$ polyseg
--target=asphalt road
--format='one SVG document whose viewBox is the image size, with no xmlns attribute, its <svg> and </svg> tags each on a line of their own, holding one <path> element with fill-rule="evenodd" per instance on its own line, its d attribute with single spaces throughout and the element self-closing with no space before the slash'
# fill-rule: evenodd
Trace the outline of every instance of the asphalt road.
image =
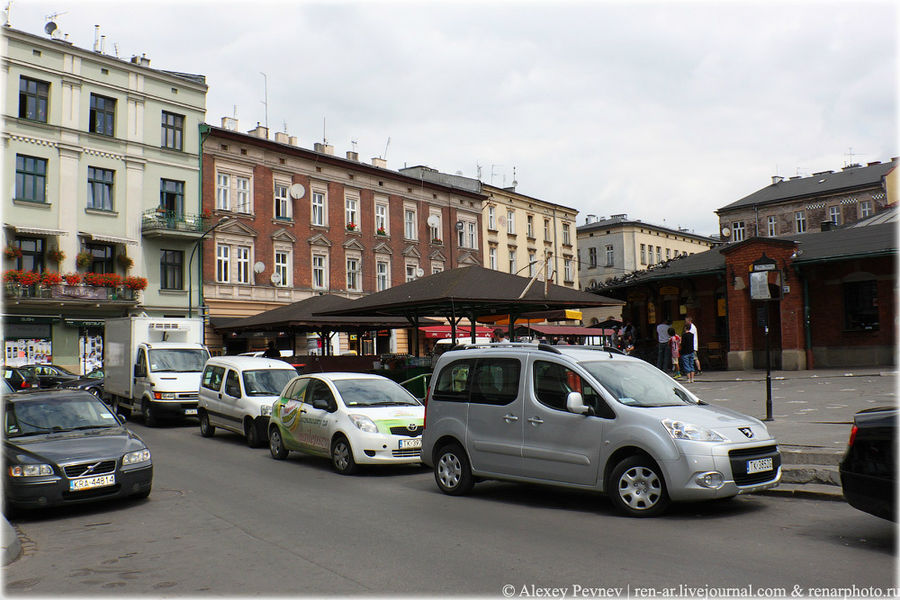
<svg viewBox="0 0 900 600">
<path fill-rule="evenodd" d="M 23 556 L 3 570 L 5 595 L 149 595 L 154 596 L 375 594 L 464 595 L 535 597 L 541 588 L 557 587 L 567 595 L 608 593 L 598 588 L 621 588 L 621 594 L 639 595 L 638 586 L 689 597 L 692 589 L 737 588 L 765 596 L 772 587 L 809 594 L 809 588 L 894 586 L 896 526 L 858 511 L 841 502 L 750 495 L 723 502 L 673 506 L 667 514 L 657 519 L 619 518 L 603 495 L 495 482 L 480 483 L 469 497 L 448 497 L 437 491 L 430 471 L 417 467 L 370 470 L 350 478 L 334 474 L 326 461 L 293 453 L 283 462 L 273 460 L 266 449 L 249 449 L 238 436 L 219 432 L 214 439 L 201 439 L 197 425 L 151 428 L 130 424 L 151 446 L 155 468 L 154 490 L 148 500 L 65 508 L 10 519 L 23 537 Z"/>
</svg>

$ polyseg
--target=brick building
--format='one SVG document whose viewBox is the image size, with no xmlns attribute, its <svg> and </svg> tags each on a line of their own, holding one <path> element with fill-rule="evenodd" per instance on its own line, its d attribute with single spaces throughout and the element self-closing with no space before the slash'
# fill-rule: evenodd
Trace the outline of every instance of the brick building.
<svg viewBox="0 0 900 600">
<path fill-rule="evenodd" d="M 412 177 L 387 169 L 384 159 L 372 158 L 372 165 L 359 161 L 355 151 L 338 158 L 331 146 L 316 143 L 314 150 L 298 147 L 296 139 L 279 132 L 272 141 L 263 126 L 241 134 L 232 119 L 223 119 L 223 127 L 203 126 L 203 212 L 211 215 L 214 226 L 202 248 L 203 299 L 210 318 L 247 316 L 324 293 L 355 298 L 446 269 L 482 262 L 480 246 L 482 195 L 471 190 Z M 382 333 L 363 346 L 370 352 L 404 352 L 407 348 L 404 330 Z M 211 349 L 236 352 L 263 347 L 265 339 L 223 339 L 210 330 L 206 337 Z M 278 338 L 279 347 L 306 349 L 310 340 L 290 340 Z M 348 339 L 340 340 L 340 349 L 348 349 Z"/>
</svg>

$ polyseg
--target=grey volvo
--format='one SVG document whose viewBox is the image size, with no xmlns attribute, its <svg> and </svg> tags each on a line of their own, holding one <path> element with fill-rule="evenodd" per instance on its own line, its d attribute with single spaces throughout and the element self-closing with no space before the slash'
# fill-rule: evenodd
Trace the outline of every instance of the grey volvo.
<svg viewBox="0 0 900 600">
<path fill-rule="evenodd" d="M 504 343 L 475 347 L 463 347 L 443 354 L 437 362 L 427 399 L 422 461 L 433 469 L 438 487 L 446 494 L 463 495 L 480 479 L 502 479 L 604 491 L 618 510 L 630 516 L 653 516 L 662 513 L 671 501 L 689 501 L 724 498 L 774 487 L 781 478 L 781 459 L 776 443 L 760 420 L 703 402 L 682 385 L 648 363 L 607 349 L 567 346 Z"/>
</svg>

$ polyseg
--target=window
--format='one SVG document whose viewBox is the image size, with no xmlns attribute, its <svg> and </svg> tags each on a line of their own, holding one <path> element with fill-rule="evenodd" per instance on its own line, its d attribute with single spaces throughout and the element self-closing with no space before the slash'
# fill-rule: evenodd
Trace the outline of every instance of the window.
<svg viewBox="0 0 900 600">
<path fill-rule="evenodd" d="M 867 218 L 872 215 L 872 205 L 871 201 L 864 201 L 859 203 L 860 213 L 860 218 Z"/>
<path fill-rule="evenodd" d="M 218 244 L 216 248 L 216 281 L 220 283 L 229 283 L 230 279 L 230 245 Z"/>
<path fill-rule="evenodd" d="M 176 250 L 166 250 L 161 250 L 160 267 L 160 288 L 167 290 L 179 290 L 183 289 L 183 264 L 184 252 Z"/>
<path fill-rule="evenodd" d="M 201 385 L 205 388 L 218 392 L 221 387 L 226 368 L 212 365 L 208 365 L 204 371 L 202 378 Z"/>
<path fill-rule="evenodd" d="M 382 291 L 389 288 L 389 266 L 387 261 L 376 261 L 376 287 L 377 291 Z"/>
<path fill-rule="evenodd" d="M 114 124 L 116 100 L 112 98 L 91 94 L 90 98 L 89 125 L 89 132 L 107 136 L 114 136 L 115 128 Z"/>
<path fill-rule="evenodd" d="M 184 182 L 180 181 L 160 179 L 160 207 L 164 209 L 169 215 L 179 218 L 183 218 L 184 200 Z"/>
<path fill-rule="evenodd" d="M 347 197 L 345 199 L 345 221 L 348 229 L 352 226 L 354 230 L 358 229 L 359 225 L 358 206 L 358 202 L 357 198 Z"/>
<path fill-rule="evenodd" d="M 670 260 L 671 258 L 671 250 L 670 248 L 666 248 L 666 260 Z"/>
<path fill-rule="evenodd" d="M 183 138 L 184 116 L 162 110 L 161 117 L 161 147 L 176 150 L 182 150 L 183 146 Z"/>
<path fill-rule="evenodd" d="M 526 225 L 526 233 L 527 237 L 532 238 L 534 237 L 534 219 L 532 215 L 528 215 Z"/>
<path fill-rule="evenodd" d="M 510 208 L 507 212 L 507 233 L 513 235 L 516 233 L 515 228 L 515 211 Z"/>
<path fill-rule="evenodd" d="M 795 233 L 804 233 L 806 230 L 806 217 L 804 211 L 796 211 L 795 214 Z"/>
<path fill-rule="evenodd" d="M 849 330 L 879 330 L 879 324 L 877 284 L 875 280 L 843 283 L 845 323 L 845 328 Z"/>
<path fill-rule="evenodd" d="M 536 266 L 535 254 L 533 251 L 529 251 L 528 255 L 529 265 L 529 276 L 534 277 L 536 272 L 537 264 Z"/>
<path fill-rule="evenodd" d="M 515 401 L 518 396 L 520 381 L 521 362 L 513 358 L 485 358 L 477 361 L 476 366 L 469 381 L 470 391 L 469 402 L 480 404 L 506 405 Z M 465 379 L 461 377 L 459 381 L 451 384 L 458 387 L 461 381 L 464 385 Z M 456 376 L 462 376 L 461 372 Z"/>
<path fill-rule="evenodd" d="M 570 232 L 570 225 L 567 223 L 562 223 L 562 245 L 571 245 Z"/>
<path fill-rule="evenodd" d="M 274 273 L 278 275 L 276 286 L 281 287 L 287 287 L 291 286 L 290 269 L 289 271 L 290 259 L 290 252 L 284 251 L 276 250 L 274 254 Z"/>
<path fill-rule="evenodd" d="M 497 248 L 491 247 L 489 250 L 489 268 L 493 270 L 497 270 L 498 263 L 497 252 Z"/>
<path fill-rule="evenodd" d="M 661 263 L 662 261 L 662 257 L 661 248 L 660 246 L 656 246 L 656 263 Z"/>
<path fill-rule="evenodd" d="M 319 191 L 314 191 L 312 195 L 311 210 L 311 224 L 318 226 L 325 226 L 325 194 Z"/>
<path fill-rule="evenodd" d="M 407 263 L 405 266 L 406 276 L 405 280 L 407 283 L 415 280 L 416 278 L 417 264 L 411 264 Z"/>
<path fill-rule="evenodd" d="M 641 243 L 640 248 L 640 262 L 643 266 L 647 264 L 646 253 L 646 245 Z"/>
<path fill-rule="evenodd" d="M 515 250 L 509 250 L 509 273 L 516 274 L 518 270 L 517 267 L 516 253 Z"/>
<path fill-rule="evenodd" d="M 18 258 L 16 262 L 16 267 L 18 270 L 39 272 L 44 272 L 44 261 L 45 241 L 41 238 L 17 238 L 14 243 L 22 253 L 22 257 Z"/>
<path fill-rule="evenodd" d="M 544 406 L 561 411 L 567 411 L 567 401 L 569 392 L 577 392 L 581 394 L 585 405 L 592 407 L 597 414 L 602 414 L 601 408 L 605 406 L 600 398 L 599 393 L 591 388 L 587 382 L 575 372 L 563 365 L 546 361 L 535 361 L 533 367 L 533 383 L 536 397 Z"/>
<path fill-rule="evenodd" d="M 251 283 L 250 274 L 250 247 L 246 246 L 237 246 L 236 251 L 237 281 L 238 284 L 247 284 Z"/>
<path fill-rule="evenodd" d="M 469 222 L 466 224 L 467 228 L 467 242 L 466 247 L 474 249 L 477 248 L 477 241 L 476 222 Z"/>
<path fill-rule="evenodd" d="M 404 211 L 404 235 L 406 239 L 413 240 L 417 239 L 416 214 L 416 210 L 407 208 Z"/>
<path fill-rule="evenodd" d="M 835 225 L 840 225 L 840 206 L 830 206 L 829 209 L 829 220 Z"/>
<path fill-rule="evenodd" d="M 20 77 L 19 96 L 19 118 L 42 122 L 47 122 L 49 83 L 24 77 Z"/>
<path fill-rule="evenodd" d="M 314 289 L 327 289 L 326 256 L 319 254 L 313 254 L 312 259 L 312 285 Z"/>
<path fill-rule="evenodd" d="M 16 154 L 16 161 L 15 199 L 42 203 L 46 203 L 46 182 L 47 160 L 45 159 Z"/>
<path fill-rule="evenodd" d="M 777 217 L 773 215 L 767 217 L 767 233 L 769 237 L 773 237 L 777 235 Z"/>
<path fill-rule="evenodd" d="M 606 245 L 605 249 L 606 257 L 606 267 L 610 267 L 614 266 L 614 249 L 612 245 Z"/>
<path fill-rule="evenodd" d="M 573 282 L 574 280 L 573 265 L 573 261 L 570 259 L 564 259 L 564 280 L 567 282 Z"/>
<path fill-rule="evenodd" d="M 110 211 L 113 211 L 113 189 L 114 171 L 110 170 L 93 167 L 88 167 L 88 183 L 87 208 Z"/>
<path fill-rule="evenodd" d="M 376 203 L 375 208 L 375 223 L 376 233 L 387 235 L 389 235 L 388 210 L 387 204 L 381 203 Z"/>
<path fill-rule="evenodd" d="M 732 222 L 732 238 L 734 242 L 739 242 L 745 240 L 745 225 L 744 221 Z"/>
<path fill-rule="evenodd" d="M 494 206 L 488 206 L 488 230 L 496 230 L 496 217 L 495 213 L 496 211 Z"/>
<path fill-rule="evenodd" d="M 243 177 L 235 177 L 236 197 L 236 204 L 235 208 L 236 212 L 248 214 L 251 213 L 250 192 L 250 182 L 249 178 Z"/>
<path fill-rule="evenodd" d="M 94 273 L 115 273 L 114 258 L 114 246 L 105 244 L 85 244 L 85 251 L 91 254 L 93 258 L 89 270 Z"/>
<path fill-rule="evenodd" d="M 435 220 L 436 226 L 434 227 L 429 226 L 429 235 L 432 241 L 442 240 L 441 214 L 437 212 L 431 212 L 429 218 Z"/>
<path fill-rule="evenodd" d="M 361 280 L 359 267 L 360 263 L 359 259 L 355 257 L 348 257 L 346 260 L 346 275 L 347 281 L 346 283 L 348 291 L 360 291 L 360 280 Z"/>
<path fill-rule="evenodd" d="M 544 234 L 543 232 L 544 240 L 548 240 L 548 241 L 552 239 L 551 235 L 550 220 L 545 218 L 543 222 L 543 226 Z"/>
<path fill-rule="evenodd" d="M 230 210 L 230 178 L 229 174 L 219 173 L 217 174 L 216 195 L 216 208 L 222 210 Z"/>
<path fill-rule="evenodd" d="M 443 263 L 438 261 L 439 262 L 433 262 L 432 265 L 432 274 L 443 272 L 444 268 Z"/>
<path fill-rule="evenodd" d="M 276 219 L 283 220 L 292 220 L 292 207 L 288 195 L 288 186 L 283 184 L 275 183 L 274 186 L 274 215 Z"/>
<path fill-rule="evenodd" d="M 433 393 L 433 399 L 443 401 L 450 401 L 465 402 L 470 399 L 468 386 L 469 376 L 475 361 L 465 359 L 452 362 L 444 367 L 433 381 L 434 388 Z"/>
</svg>

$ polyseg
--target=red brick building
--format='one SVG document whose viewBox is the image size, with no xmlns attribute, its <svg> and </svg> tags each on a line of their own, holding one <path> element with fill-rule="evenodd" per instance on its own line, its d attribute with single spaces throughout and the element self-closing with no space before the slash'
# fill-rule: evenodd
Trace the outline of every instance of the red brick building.
<svg viewBox="0 0 900 600">
<path fill-rule="evenodd" d="M 202 296 L 211 319 L 248 316 L 323 293 L 357 297 L 456 266 L 482 263 L 480 243 L 482 195 L 473 191 L 411 177 L 387 169 L 385 160 L 373 157 L 371 165 L 359 161 L 355 152 L 346 152 L 346 158 L 335 156 L 333 147 L 316 143 L 314 151 L 297 146 L 296 139 L 280 133 L 272 141 L 262 126 L 246 134 L 238 132 L 235 127 L 204 127 L 202 162 L 202 208 L 215 227 L 204 240 L 202 251 Z M 374 352 L 406 351 L 405 332 L 399 331 L 388 339 L 386 331 L 368 347 Z M 264 339 L 226 339 L 229 353 L 264 346 Z M 306 348 L 307 340 L 278 340 L 280 348 Z M 222 349 L 225 343 L 212 331 L 206 339 L 212 350 Z"/>
<path fill-rule="evenodd" d="M 871 220 L 851 227 L 787 238 L 752 238 L 701 253 L 670 260 L 649 270 L 634 273 L 596 290 L 600 294 L 626 300 L 622 318 L 635 324 L 639 339 L 638 352 L 655 364 L 655 324 L 670 319 L 680 334 L 685 315 L 691 315 L 698 327 L 702 368 L 719 367 L 739 370 L 765 367 L 765 324 L 769 326 L 769 340 L 774 368 L 788 370 L 849 366 L 896 365 L 896 305 L 897 233 L 895 221 L 870 224 Z M 753 299 L 759 283 L 766 288 L 773 300 Z"/>
</svg>

